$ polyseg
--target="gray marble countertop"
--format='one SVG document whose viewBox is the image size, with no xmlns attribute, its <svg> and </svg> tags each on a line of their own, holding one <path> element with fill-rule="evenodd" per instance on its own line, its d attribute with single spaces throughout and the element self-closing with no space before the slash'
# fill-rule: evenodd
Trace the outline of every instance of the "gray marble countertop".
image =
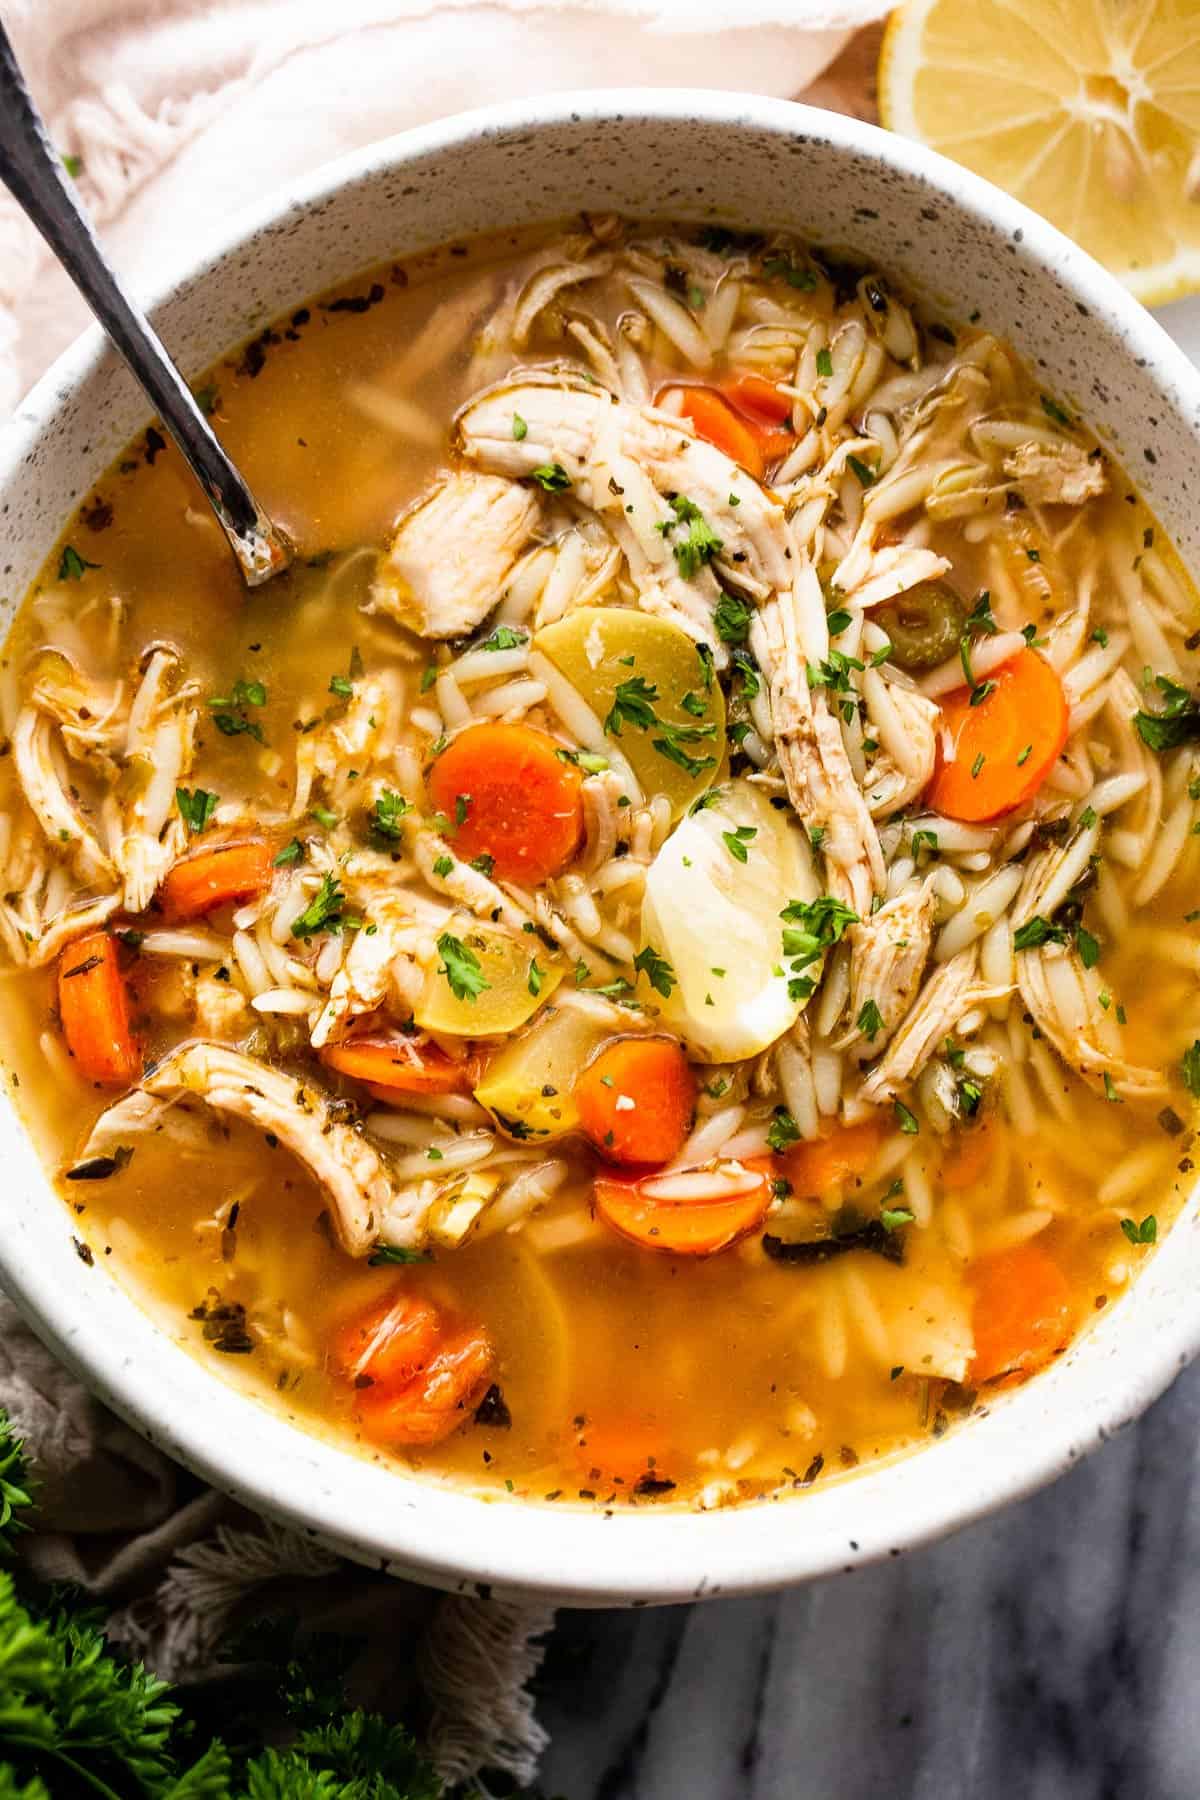
<svg viewBox="0 0 1200 1800">
<path fill-rule="evenodd" d="M 1010 1800 L 1198 1800 L 1200 1781 L 1200 1370 L 1194 1367 L 1136 1424 L 1051 1488 L 930 1548 L 872 1568 L 770 1596 L 640 1612 L 561 1613 L 540 1682 L 539 1714 L 553 1735 L 541 1778 L 546 1795 L 578 1800 Z"/>
<path fill-rule="evenodd" d="M 561 1613 L 541 1677 L 539 1713 L 553 1736 L 541 1777 L 546 1795 L 580 1800 L 1008 1800 L 1200 1800 L 1200 1508 L 1200 1370 L 1197 1365 L 1132 1427 L 1050 1489 L 930 1548 L 893 1562 L 775 1595 L 654 1611 Z M 1200 295 L 1158 310 L 1159 321 L 1200 364 Z"/>
</svg>

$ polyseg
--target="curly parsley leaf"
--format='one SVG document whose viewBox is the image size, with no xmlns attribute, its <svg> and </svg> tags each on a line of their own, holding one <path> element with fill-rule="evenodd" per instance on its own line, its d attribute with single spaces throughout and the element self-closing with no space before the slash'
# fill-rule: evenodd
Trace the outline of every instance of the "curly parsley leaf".
<svg viewBox="0 0 1200 1800">
<path fill-rule="evenodd" d="M 320 888 L 310 903 L 292 924 L 292 935 L 306 941 L 321 930 L 335 930 L 341 925 L 346 897 L 336 878 L 327 872 L 323 875 Z"/>
<path fill-rule="evenodd" d="M 453 996 L 458 1000 L 474 1002 L 480 994 L 491 986 L 483 974 L 481 964 L 474 951 L 460 939 L 447 931 L 437 938 L 437 948 L 443 960 L 437 971 L 446 978 Z"/>
<path fill-rule="evenodd" d="M 634 958 L 634 968 L 646 976 L 652 988 L 664 998 L 669 998 L 678 980 L 671 963 L 651 946 L 645 946 Z"/>
<path fill-rule="evenodd" d="M 191 835 L 198 834 L 204 830 L 210 821 L 218 804 L 219 796 L 215 793 L 198 788 L 192 791 L 178 786 L 174 792 L 178 809 Z"/>
</svg>

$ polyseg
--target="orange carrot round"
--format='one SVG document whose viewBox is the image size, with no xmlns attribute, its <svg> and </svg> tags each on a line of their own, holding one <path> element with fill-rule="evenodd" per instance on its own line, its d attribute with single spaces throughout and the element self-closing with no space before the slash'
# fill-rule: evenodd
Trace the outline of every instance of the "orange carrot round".
<svg viewBox="0 0 1200 1800">
<path fill-rule="evenodd" d="M 429 1302 L 402 1287 L 394 1289 L 367 1311 L 356 1315 L 341 1326 L 334 1338 L 333 1359 L 356 1387 L 394 1390 L 408 1385 L 430 1362 L 440 1343 L 441 1327 L 438 1312 Z"/>
<path fill-rule="evenodd" d="M 576 764 L 563 757 L 550 735 L 522 724 L 482 723 L 460 733 L 433 763 L 427 780 L 434 807 L 446 816 L 455 851 L 464 860 L 490 856 L 496 877 L 534 887 L 564 868 L 576 851 L 583 833 L 582 776 Z"/>
<path fill-rule="evenodd" d="M 1050 772 L 1067 738 L 1069 708 L 1059 677 L 1049 663 L 1033 649 L 1025 649 L 997 669 L 986 679 L 996 685 L 974 707 L 969 689 L 956 690 L 943 701 L 939 735 L 939 761 L 926 796 L 929 804 L 947 816 L 967 822 L 985 821 L 1010 812 L 1029 800 Z M 953 760 L 945 760 L 941 746 L 947 734 L 954 748 Z"/>
<path fill-rule="evenodd" d="M 128 992 L 119 966 L 116 941 L 102 929 L 83 936 L 61 953 L 58 969 L 58 1009 L 68 1049 L 81 1073 L 89 1080 L 107 1085 L 129 1085 L 140 1075 L 141 1059 L 131 1026 Z"/>
<path fill-rule="evenodd" d="M 197 918 L 228 902 L 245 902 L 263 891 L 271 880 L 271 847 L 261 839 L 248 839 L 215 845 L 195 852 L 175 863 L 162 884 L 161 895 L 165 910 L 173 919 Z"/>
<path fill-rule="evenodd" d="M 765 466 L 757 434 L 738 414 L 719 391 L 705 386 L 690 385 L 667 388 L 659 396 L 660 401 L 670 398 L 678 404 L 683 417 L 689 420 L 698 436 L 722 451 L 758 480 L 762 478 Z"/>
<path fill-rule="evenodd" d="M 680 1150 L 689 1129 L 696 1098 L 696 1083 L 680 1044 L 670 1037 L 629 1037 L 610 1042 L 593 1057 L 575 1081 L 573 1093 L 582 1129 L 606 1160 L 622 1164 L 651 1165 L 667 1162 Z"/>
<path fill-rule="evenodd" d="M 676 1255 L 708 1256 L 726 1248 L 760 1225 L 770 1205 L 771 1193 L 768 1177 L 760 1171 L 753 1171 L 754 1183 L 739 1193 L 711 1199 L 664 1200 L 646 1191 L 648 1178 L 595 1177 L 594 1198 L 597 1214 L 615 1231 L 640 1247 Z"/>
<path fill-rule="evenodd" d="M 803 1198 L 811 1197 L 822 1198 L 840 1192 L 865 1173 L 875 1161 L 888 1133 L 883 1124 L 875 1119 L 867 1119 L 858 1124 L 836 1126 L 825 1137 L 796 1143 L 780 1154 L 777 1160 L 779 1172 L 790 1184 L 795 1194 Z"/>
<path fill-rule="evenodd" d="M 496 1358 L 491 1340 L 482 1328 L 468 1329 L 443 1342 L 414 1380 L 402 1387 L 365 1388 L 359 1396 L 356 1409 L 365 1433 L 377 1441 L 392 1445 L 426 1446 L 439 1442 L 469 1420 L 492 1379 Z"/>
<path fill-rule="evenodd" d="M 752 418 L 762 420 L 776 426 L 787 424 L 791 417 L 793 403 L 790 397 L 780 392 L 776 384 L 755 373 L 746 373 L 734 377 L 725 384 L 724 391 L 734 406 Z"/>
<path fill-rule="evenodd" d="M 420 1094 L 468 1093 L 478 1078 L 478 1065 L 474 1058 L 455 1060 L 431 1042 L 416 1043 L 399 1032 L 379 1031 L 365 1034 L 326 1047 L 320 1053 L 323 1061 L 339 1072 L 365 1082 L 393 1097 L 397 1093 Z"/>
<path fill-rule="evenodd" d="M 981 1258 L 971 1272 L 975 1350 L 969 1373 L 972 1382 L 994 1381 L 1003 1377 L 1023 1379 L 1047 1362 L 1069 1342 L 1073 1327 L 1073 1307 L 1070 1289 L 1063 1273 L 1048 1252 L 1033 1242 Z"/>
</svg>

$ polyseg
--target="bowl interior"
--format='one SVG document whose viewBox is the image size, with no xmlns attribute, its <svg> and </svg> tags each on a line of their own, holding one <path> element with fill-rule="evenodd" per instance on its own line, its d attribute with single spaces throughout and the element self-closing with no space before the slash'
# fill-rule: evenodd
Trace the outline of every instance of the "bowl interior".
<svg viewBox="0 0 1200 1800">
<path fill-rule="evenodd" d="M 1200 510 L 1193 503 L 1200 419 L 1200 378 L 1149 317 L 1065 238 L 963 170 L 857 122 L 780 103 L 722 94 L 626 92 L 519 103 L 409 134 L 357 155 L 230 226 L 224 240 L 152 298 L 156 325 L 189 376 L 278 313 L 366 265 L 458 237 L 591 209 L 785 228 L 876 262 L 956 319 L 980 314 L 1105 436 L 1194 570 L 1200 563 Z M 87 1268 L 74 1254 L 66 1208 L 50 1193 L 26 1134 L 6 1099 L 0 1127 L 8 1177 L 0 1201 L 0 1276 L 34 1324 L 88 1383 L 151 1439 L 251 1506 L 298 1523 L 349 1556 L 447 1587 L 545 1595 L 578 1604 L 681 1599 L 792 1582 L 914 1546 L 1046 1481 L 1142 1409 L 1194 1352 L 1200 1323 L 1196 1197 L 1132 1291 L 1049 1372 L 929 1449 L 786 1505 L 704 1514 L 596 1514 L 483 1500 L 382 1470 L 301 1431 L 226 1385 L 154 1326 L 101 1267 Z M 5 625 L 71 510 L 147 416 L 144 400 L 113 354 L 91 333 L 64 356 L 23 405 L 0 445 L 0 521 L 6 594 L 0 616 Z"/>
</svg>

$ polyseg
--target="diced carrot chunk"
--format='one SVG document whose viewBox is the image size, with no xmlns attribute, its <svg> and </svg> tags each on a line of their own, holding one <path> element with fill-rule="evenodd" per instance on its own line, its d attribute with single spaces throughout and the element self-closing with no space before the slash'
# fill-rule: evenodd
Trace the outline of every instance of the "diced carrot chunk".
<svg viewBox="0 0 1200 1800">
<path fill-rule="evenodd" d="M 110 1086 L 127 1085 L 137 1079 L 142 1063 L 131 1025 L 128 991 L 119 966 L 117 944 L 108 932 L 101 930 L 83 936 L 61 953 L 58 969 L 58 1008 L 68 1050 L 85 1078 Z"/>
</svg>

